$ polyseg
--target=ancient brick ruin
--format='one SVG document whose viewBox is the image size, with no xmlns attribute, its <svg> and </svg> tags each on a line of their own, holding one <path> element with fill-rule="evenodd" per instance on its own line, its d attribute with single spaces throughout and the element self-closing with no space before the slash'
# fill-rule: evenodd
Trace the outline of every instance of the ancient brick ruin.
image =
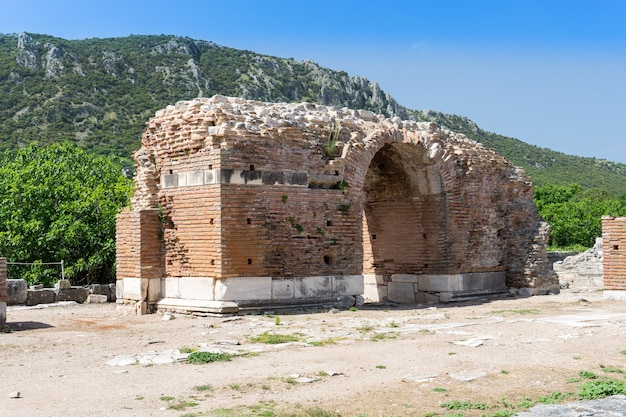
<svg viewBox="0 0 626 417">
<path fill-rule="evenodd" d="M 602 216 L 602 236 L 603 258 L 604 299 L 626 300 L 626 217 L 622 217 Z"/>
<path fill-rule="evenodd" d="M 525 288 L 527 293 L 540 294 L 558 290 L 558 280 L 547 264 L 545 249 L 549 227 L 542 222 L 532 200 L 533 190 L 530 178 L 495 152 L 433 123 L 420 123 L 381 116 L 362 110 L 341 109 L 311 104 L 271 104 L 217 96 L 178 103 L 160 111 L 149 121 L 140 150 L 133 155 L 137 163 L 136 186 L 131 209 L 119 214 L 117 226 L 117 275 L 118 303 L 135 305 L 141 313 L 162 309 L 226 312 L 267 305 L 298 305 L 328 301 L 354 302 L 355 297 L 404 303 L 450 302 L 478 295 L 485 296 L 505 293 L 511 288 Z"/>
</svg>

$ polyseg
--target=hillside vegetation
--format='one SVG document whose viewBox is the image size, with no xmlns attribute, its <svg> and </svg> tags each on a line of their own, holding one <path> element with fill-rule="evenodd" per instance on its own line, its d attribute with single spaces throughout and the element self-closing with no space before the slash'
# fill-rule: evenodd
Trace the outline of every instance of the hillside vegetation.
<svg viewBox="0 0 626 417">
<path fill-rule="evenodd" d="M 21 148 L 32 142 L 43 144 L 70 141 L 88 150 L 101 154 L 111 154 L 126 158 L 126 164 L 130 166 L 129 156 L 139 145 L 145 122 L 158 110 L 177 101 L 220 94 L 274 102 L 292 102 L 307 101 L 358 109 L 363 108 L 390 116 L 437 122 L 494 149 L 525 170 L 538 185 L 550 183 L 560 185 L 579 184 L 586 188 L 602 187 L 617 195 L 626 191 L 626 165 L 597 159 L 572 156 L 527 144 L 519 140 L 484 131 L 467 118 L 438 112 L 411 110 L 400 105 L 374 81 L 321 67 L 313 62 L 267 56 L 217 45 L 211 42 L 172 36 L 134 36 L 106 39 L 67 40 L 44 35 L 28 34 L 0 35 L 0 150 Z"/>
</svg>

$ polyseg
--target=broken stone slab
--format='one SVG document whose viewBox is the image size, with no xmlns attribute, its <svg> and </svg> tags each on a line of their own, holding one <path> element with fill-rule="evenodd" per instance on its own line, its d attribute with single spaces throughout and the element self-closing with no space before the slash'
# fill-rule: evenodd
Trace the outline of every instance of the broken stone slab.
<svg viewBox="0 0 626 417">
<path fill-rule="evenodd" d="M 547 416 L 556 417 L 584 417 L 588 416 L 601 417 L 626 417 L 626 395 L 616 395 L 602 399 L 589 401 L 584 401 L 566 404 L 554 405 L 549 405 L 543 404 L 535 406 L 526 411 L 516 414 L 517 417 L 543 417 Z"/>
<path fill-rule="evenodd" d="M 483 345 L 484 345 L 484 340 L 480 339 L 470 339 L 468 340 L 452 342 L 456 345 L 471 347 L 477 347 Z"/>
<path fill-rule="evenodd" d="M 435 374 L 425 374 L 421 375 L 420 374 L 416 375 L 406 376 L 401 379 L 404 381 L 408 381 L 413 382 L 424 383 L 431 382 L 439 375 Z"/>
<path fill-rule="evenodd" d="M 85 302 L 87 304 L 103 304 L 108 302 L 108 298 L 107 295 L 99 294 L 89 294 Z"/>
<path fill-rule="evenodd" d="M 450 375 L 451 378 L 461 381 L 465 382 L 469 382 L 485 376 L 487 375 L 485 371 L 479 370 L 471 370 L 469 371 L 462 371 L 457 373 L 451 374 Z"/>
<path fill-rule="evenodd" d="M 106 362 L 107 365 L 114 366 L 126 366 L 131 365 L 137 363 L 137 358 L 133 355 L 122 355 L 114 358 Z"/>
</svg>

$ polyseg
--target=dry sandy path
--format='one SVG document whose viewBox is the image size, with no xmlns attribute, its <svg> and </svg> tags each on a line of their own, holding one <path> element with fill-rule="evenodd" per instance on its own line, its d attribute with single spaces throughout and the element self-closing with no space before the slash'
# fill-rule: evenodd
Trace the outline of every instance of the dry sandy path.
<svg viewBox="0 0 626 417">
<path fill-rule="evenodd" d="M 444 415 L 443 402 L 457 400 L 492 403 L 505 398 L 513 402 L 525 397 L 535 398 L 556 391 L 574 391 L 576 387 L 566 381 L 583 369 L 600 373 L 600 365 L 626 368 L 626 320 L 626 302 L 602 301 L 602 292 L 574 293 L 566 291 L 560 295 L 496 300 L 478 304 L 365 308 L 354 311 L 279 313 L 280 326 L 272 316 L 200 317 L 177 315 L 175 320 L 164 321 L 162 314 L 139 316 L 119 314 L 115 305 L 79 305 L 38 309 L 8 308 L 8 324 L 17 331 L 0 335 L 0 416 L 153 416 L 212 415 L 213 410 L 273 402 L 275 408 L 315 407 L 339 411 L 342 416 L 423 416 L 431 411 Z M 165 353 L 185 347 L 211 346 L 220 342 L 223 349 L 253 351 L 227 362 L 193 366 L 184 362 L 112 366 L 122 358 L 133 357 L 144 361 L 150 352 Z M 267 332 L 298 335 L 307 342 L 276 346 L 251 343 L 249 336 Z M 198 403 L 181 411 L 168 407 L 186 401 Z M 469 382 L 457 379 L 465 375 L 481 376 Z M 8 398 L 17 390 L 21 398 Z"/>
</svg>

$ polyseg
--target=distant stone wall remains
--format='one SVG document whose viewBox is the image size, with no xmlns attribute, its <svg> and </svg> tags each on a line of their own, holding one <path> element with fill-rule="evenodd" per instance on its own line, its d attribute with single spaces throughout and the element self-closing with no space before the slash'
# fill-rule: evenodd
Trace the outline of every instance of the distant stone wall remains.
<svg viewBox="0 0 626 417">
<path fill-rule="evenodd" d="M 602 221 L 602 230 L 603 252 L 604 258 L 603 262 L 604 282 L 604 297 L 607 299 L 615 299 L 626 300 L 626 217 L 621 217 L 603 216 Z"/>
<path fill-rule="evenodd" d="M 604 289 L 603 276 L 603 253 L 602 238 L 597 238 L 594 246 L 585 252 L 568 256 L 561 261 L 554 262 L 553 267 L 559 278 L 561 287 L 565 287 L 577 291 L 594 291 Z"/>
<path fill-rule="evenodd" d="M 363 297 L 376 301 L 407 303 L 449 302 L 473 295 L 507 294 L 509 288 L 528 288 L 533 295 L 558 291 L 558 280 L 548 263 L 545 250 L 550 228 L 542 221 L 533 202 L 533 185 L 524 172 L 490 149 L 435 124 L 385 118 L 369 111 L 321 106 L 311 103 L 265 103 L 221 96 L 182 102 L 158 112 L 148 123 L 140 149 L 133 155 L 137 164 L 136 185 L 131 209 L 117 217 L 117 280 L 121 304 L 133 305 L 141 313 L 155 308 L 231 312 L 243 306 L 287 305 Z"/>
</svg>

